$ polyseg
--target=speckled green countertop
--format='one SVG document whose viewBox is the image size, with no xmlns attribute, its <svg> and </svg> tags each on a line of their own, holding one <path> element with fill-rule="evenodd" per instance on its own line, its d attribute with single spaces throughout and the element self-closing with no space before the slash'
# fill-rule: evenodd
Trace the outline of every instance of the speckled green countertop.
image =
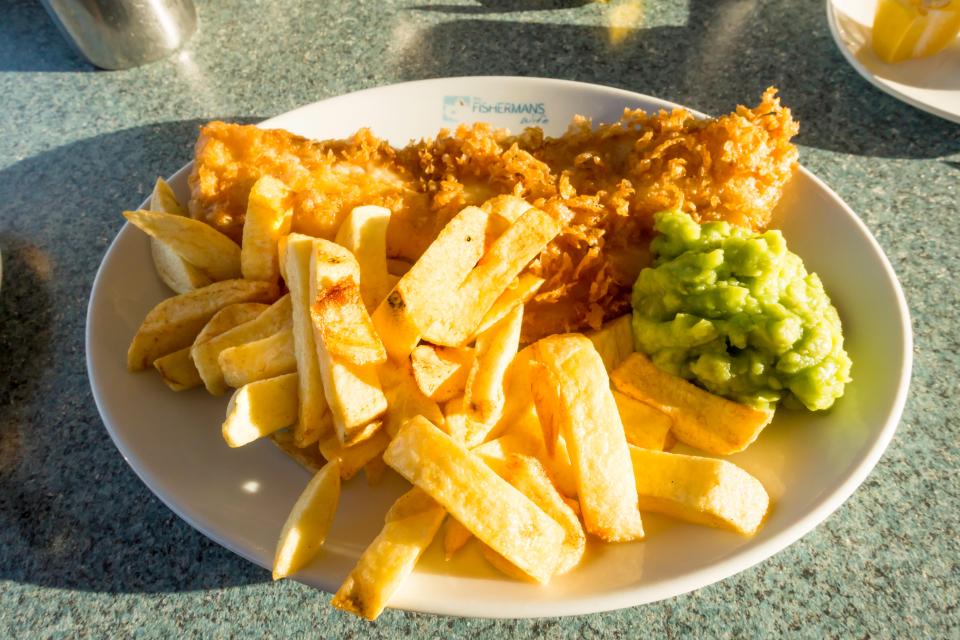
<svg viewBox="0 0 960 640">
<path fill-rule="evenodd" d="M 0 239 L 5 268 L 0 303 L 0 637 L 200 637 L 267 636 L 474 637 L 958 637 L 960 633 L 960 491 L 957 446 L 960 441 L 960 286 L 960 126 L 921 113 L 872 88 L 846 65 L 829 36 L 822 2 L 724 0 L 644 1 L 643 23 L 612 46 L 607 28 L 621 1 L 593 5 L 574 0 L 459 0 L 350 3 L 295 0 L 197 2 L 201 26 L 183 54 L 139 69 L 111 73 L 94 71 L 71 53 L 36 1 L 5 2 L 0 28 Z M 868 480 L 843 507 L 803 540 L 758 566 L 708 588 L 653 605 L 577 618 L 518 621 L 465 620 L 389 611 L 373 626 L 331 609 L 328 595 L 291 582 L 272 584 L 267 573 L 206 539 L 165 508 L 133 474 L 107 436 L 93 403 L 83 364 L 86 300 L 100 259 L 122 222 L 119 211 L 141 202 L 156 175 L 167 175 L 188 160 L 198 124 L 213 118 L 253 122 L 343 92 L 411 79 L 476 74 L 530 75 L 574 79 L 628 88 L 717 114 L 757 98 L 765 86 L 776 84 L 802 123 L 801 158 L 860 214 L 890 257 L 908 296 L 915 332 L 915 368 L 909 401 L 894 442 Z"/>
</svg>

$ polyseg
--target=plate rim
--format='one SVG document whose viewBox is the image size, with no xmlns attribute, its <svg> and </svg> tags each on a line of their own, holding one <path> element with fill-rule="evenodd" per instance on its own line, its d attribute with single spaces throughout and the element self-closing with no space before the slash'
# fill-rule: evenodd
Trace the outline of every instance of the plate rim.
<svg viewBox="0 0 960 640">
<path fill-rule="evenodd" d="M 713 564 L 677 577 L 659 581 L 665 585 L 654 597 L 643 597 L 638 592 L 650 589 L 650 584 L 622 587 L 569 601 L 540 601 L 522 605 L 525 611 L 487 610 L 480 606 L 460 601 L 448 602 L 441 599 L 421 603 L 401 602 L 391 608 L 450 616 L 513 619 L 579 615 L 609 611 L 656 602 L 700 589 L 747 570 L 800 540 L 841 506 L 865 480 L 887 449 L 900 422 L 908 394 L 913 365 L 913 333 L 909 310 L 901 285 L 886 254 L 859 216 L 825 182 L 800 164 L 797 171 L 814 182 L 851 220 L 880 264 L 895 296 L 902 338 L 900 346 L 904 357 L 891 410 L 870 447 L 855 460 L 847 478 L 821 497 L 809 511 L 779 533 L 751 548 L 738 550 Z M 124 445 L 123 438 L 108 417 L 106 401 L 96 383 L 98 374 L 93 367 L 91 355 L 94 305 L 108 259 L 122 237 L 132 232 L 131 224 L 125 223 L 114 237 L 101 259 L 91 289 L 85 322 L 85 352 L 86 368 L 93 398 L 102 422 L 121 455 L 137 476 L 161 502 L 199 533 L 256 565 L 269 569 L 225 536 L 207 528 L 179 507 L 179 503 L 159 490 L 148 480 L 156 475 L 136 463 L 137 459 Z M 586 82 L 546 78 L 515 76 L 459 76 L 394 83 L 329 97 L 291 110 L 260 122 L 257 126 L 271 126 L 275 121 L 315 107 L 319 104 L 400 86 L 414 87 L 421 84 L 472 81 L 575 86 L 592 91 L 601 90 L 617 96 L 664 106 L 682 108 L 702 118 L 704 114 L 669 101 L 629 90 Z M 298 581 L 330 592 L 325 582 L 308 579 Z M 171 175 L 171 179 L 191 169 L 190 161 Z"/>
<path fill-rule="evenodd" d="M 913 97 L 883 82 L 860 62 L 844 44 L 836 14 L 837 10 L 835 0 L 825 0 L 825 7 L 830 33 L 835 45 L 850 66 L 856 70 L 858 74 L 875 87 L 902 102 L 922 111 L 949 121 L 960 124 L 960 111 L 954 112 L 944 110 Z M 958 99 L 960 99 L 960 91 L 958 91 Z"/>
</svg>

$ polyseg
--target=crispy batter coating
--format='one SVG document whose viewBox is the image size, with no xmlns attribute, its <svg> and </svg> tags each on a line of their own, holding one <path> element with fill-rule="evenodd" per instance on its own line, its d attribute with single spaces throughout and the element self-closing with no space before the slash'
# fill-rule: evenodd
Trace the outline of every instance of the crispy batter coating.
<svg viewBox="0 0 960 640">
<path fill-rule="evenodd" d="M 770 87 L 753 110 L 739 105 L 733 114 L 700 121 L 684 110 L 651 114 L 627 110 L 617 123 L 597 125 L 578 117 L 563 136 L 549 139 L 536 127 L 514 136 L 483 123 L 440 131 L 436 137 L 395 149 L 365 128 L 346 140 L 312 141 L 281 131 L 215 122 L 204 126 L 197 142 L 190 213 L 239 239 L 248 193 L 255 179 L 267 173 L 285 182 L 291 189 L 295 231 L 332 239 L 341 221 L 354 206 L 377 204 L 392 210 L 387 249 L 391 255 L 415 260 L 459 209 L 507 192 L 521 196 L 560 220 L 564 230 L 528 268 L 547 280 L 525 312 L 523 339 L 528 342 L 548 334 L 592 328 L 628 309 L 630 288 L 640 269 L 648 263 L 653 214 L 667 208 L 679 208 L 699 221 L 722 219 L 754 229 L 764 229 L 797 162 L 797 150 L 791 142 L 799 127 Z"/>
</svg>

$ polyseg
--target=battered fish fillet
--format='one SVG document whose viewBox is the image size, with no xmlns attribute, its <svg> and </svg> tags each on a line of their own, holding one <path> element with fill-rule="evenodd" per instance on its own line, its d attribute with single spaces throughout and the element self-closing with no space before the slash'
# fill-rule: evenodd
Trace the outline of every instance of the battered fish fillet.
<svg viewBox="0 0 960 640">
<path fill-rule="evenodd" d="M 437 137 L 395 149 L 365 129 L 345 140 L 311 141 L 282 131 L 213 122 L 203 127 L 196 148 L 196 160 L 191 177 L 190 213 L 239 240 L 249 189 L 259 176 L 269 174 L 290 185 L 295 231 L 332 239 L 341 221 L 354 205 L 379 204 L 392 210 L 387 249 L 391 256 L 415 261 L 451 217 L 464 207 L 506 193 L 521 196 L 563 222 L 563 231 L 527 269 L 547 280 L 525 311 L 523 339 L 528 342 L 548 334 L 592 328 L 628 310 L 630 289 L 640 269 L 648 264 L 653 214 L 667 208 L 679 208 L 698 220 L 725 220 L 757 230 L 765 228 L 797 161 L 798 152 L 791 142 L 799 127 L 770 87 L 754 109 L 739 106 L 735 112 L 715 119 L 698 120 L 684 110 L 652 114 L 627 110 L 618 122 L 594 127 L 589 120 L 577 117 L 563 136 L 549 139 L 536 127 L 514 136 L 483 123 L 440 131 Z"/>
</svg>

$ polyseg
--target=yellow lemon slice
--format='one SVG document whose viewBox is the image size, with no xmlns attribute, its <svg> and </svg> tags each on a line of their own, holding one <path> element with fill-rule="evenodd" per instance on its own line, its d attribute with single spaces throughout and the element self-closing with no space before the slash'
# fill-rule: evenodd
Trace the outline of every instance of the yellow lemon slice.
<svg viewBox="0 0 960 640">
<path fill-rule="evenodd" d="M 925 57 L 937 53 L 949 44 L 960 31 L 960 0 L 952 0 L 936 2 L 913 0 L 880 0 L 874 22 L 872 42 L 874 50 L 881 59 L 889 63 L 896 63 L 911 58 Z"/>
</svg>

